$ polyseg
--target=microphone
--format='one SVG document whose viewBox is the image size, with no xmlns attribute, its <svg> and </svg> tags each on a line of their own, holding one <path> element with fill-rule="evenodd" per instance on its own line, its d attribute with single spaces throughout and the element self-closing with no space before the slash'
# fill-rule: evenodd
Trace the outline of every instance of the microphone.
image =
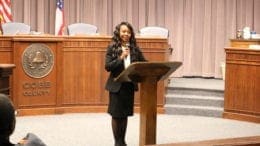
<svg viewBox="0 0 260 146">
<path fill-rule="evenodd" d="M 129 48 L 130 48 L 130 43 L 128 43 L 130 42 L 126 43 L 126 47 Z"/>
<path fill-rule="evenodd" d="M 130 43 L 128 42 L 125 44 L 127 50 L 128 49 L 130 52 Z M 124 57 L 127 58 L 128 54 L 127 56 Z"/>
</svg>

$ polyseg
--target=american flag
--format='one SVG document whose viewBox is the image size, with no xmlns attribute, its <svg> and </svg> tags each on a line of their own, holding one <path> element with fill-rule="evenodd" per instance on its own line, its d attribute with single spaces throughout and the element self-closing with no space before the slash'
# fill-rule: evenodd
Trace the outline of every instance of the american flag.
<svg viewBox="0 0 260 146">
<path fill-rule="evenodd" d="M 64 22 L 64 0 L 57 0 L 56 3 L 57 1 L 56 6 L 56 10 L 55 25 L 55 35 L 61 35 L 63 34 Z"/>
<path fill-rule="evenodd" d="M 11 0 L 0 0 L 0 19 L 1 23 L 11 22 L 12 21 L 11 6 Z"/>
</svg>

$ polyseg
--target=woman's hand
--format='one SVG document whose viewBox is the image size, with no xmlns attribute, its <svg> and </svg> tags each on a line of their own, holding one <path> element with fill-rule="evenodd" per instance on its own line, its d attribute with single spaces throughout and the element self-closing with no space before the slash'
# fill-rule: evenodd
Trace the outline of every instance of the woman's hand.
<svg viewBox="0 0 260 146">
<path fill-rule="evenodd" d="M 121 53 L 120 59 L 122 59 L 126 58 L 129 54 L 129 48 L 126 48 L 122 50 L 122 55 Z"/>
</svg>

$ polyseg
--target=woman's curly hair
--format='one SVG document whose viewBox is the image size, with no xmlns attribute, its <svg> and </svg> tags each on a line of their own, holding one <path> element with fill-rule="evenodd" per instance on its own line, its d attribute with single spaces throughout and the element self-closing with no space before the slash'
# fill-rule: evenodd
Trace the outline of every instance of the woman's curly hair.
<svg viewBox="0 0 260 146">
<path fill-rule="evenodd" d="M 115 46 L 117 48 L 122 45 L 121 43 L 122 41 L 120 37 L 120 28 L 122 25 L 126 25 L 130 31 L 131 32 L 131 36 L 129 42 L 131 47 L 135 47 L 137 46 L 135 36 L 134 30 L 131 24 L 127 22 L 122 22 L 116 26 L 115 29 L 113 37 L 112 36 L 113 43 Z"/>
</svg>

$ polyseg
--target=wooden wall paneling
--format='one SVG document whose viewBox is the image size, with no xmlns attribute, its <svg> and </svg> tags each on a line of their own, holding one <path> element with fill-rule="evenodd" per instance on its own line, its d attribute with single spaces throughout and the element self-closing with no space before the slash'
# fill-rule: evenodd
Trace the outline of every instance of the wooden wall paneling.
<svg viewBox="0 0 260 146">
<path fill-rule="evenodd" d="M 11 43 L 12 38 L 10 37 L 6 37 L 0 36 L 0 63 L 12 63 L 12 51 L 13 53 L 12 45 L 12 41 Z"/>
<path fill-rule="evenodd" d="M 65 70 L 64 65 L 62 59 L 63 61 L 63 41 L 58 41 L 56 44 L 56 59 L 55 57 L 56 64 L 57 70 L 56 68 L 57 84 L 56 82 L 57 88 L 57 94 L 56 103 L 57 107 L 61 107 L 62 105 L 63 89 L 63 73 Z M 58 112 L 57 110 L 56 112 Z"/>
<path fill-rule="evenodd" d="M 104 78 L 102 78 L 103 73 L 105 72 L 104 67 L 104 59 L 105 49 L 111 41 L 111 37 L 95 37 L 97 38 L 89 37 L 68 37 L 64 43 L 64 65 L 71 68 L 69 72 L 64 72 L 64 85 L 72 85 L 72 83 L 78 87 L 64 86 L 64 93 L 65 91 L 64 97 L 63 104 L 86 105 L 105 105 L 102 102 L 102 97 L 104 90 Z"/>
</svg>

